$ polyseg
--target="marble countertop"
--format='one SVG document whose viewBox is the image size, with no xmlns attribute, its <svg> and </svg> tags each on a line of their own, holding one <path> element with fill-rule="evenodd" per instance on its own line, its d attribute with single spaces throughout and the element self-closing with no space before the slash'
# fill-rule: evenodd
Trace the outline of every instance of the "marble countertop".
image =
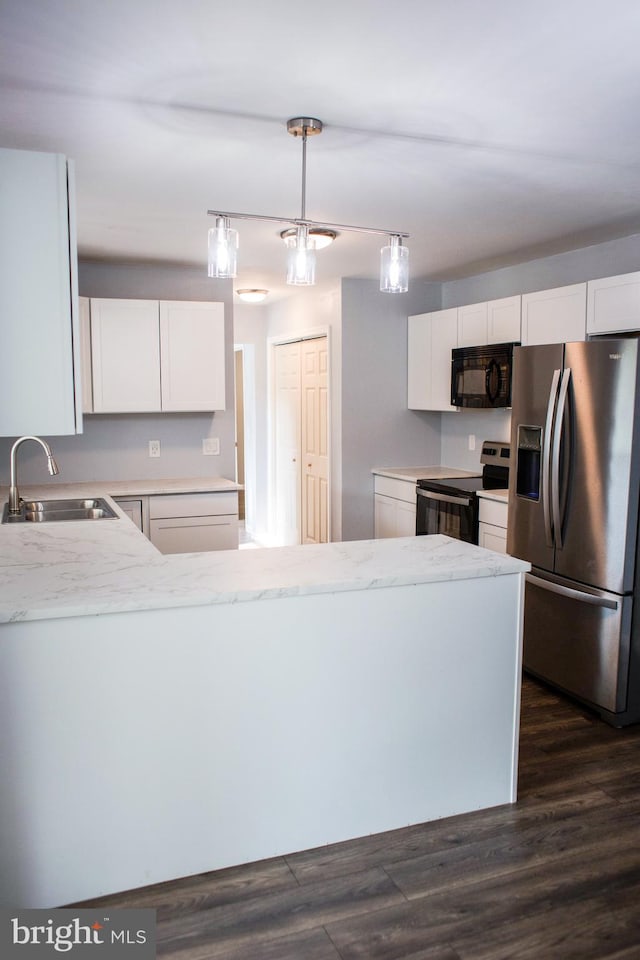
<svg viewBox="0 0 640 960">
<path fill-rule="evenodd" d="M 23 499 L 49 499 L 71 497 L 90 497 L 96 495 L 96 489 L 100 489 L 99 496 L 109 495 L 113 497 L 128 497 L 169 494 L 231 491 L 243 489 L 242 484 L 221 477 L 181 478 L 166 478 L 135 480 L 112 480 L 88 481 L 69 483 L 61 475 L 45 483 L 39 484 L 20 483 L 20 494 Z M 0 504 L 4 504 L 8 496 L 8 485 L 0 485 Z"/>
<path fill-rule="evenodd" d="M 416 467 L 374 467 L 371 472 L 376 475 L 413 482 L 423 479 L 438 479 L 476 477 L 481 475 L 481 471 L 471 471 L 443 466 L 420 466 Z"/>
<path fill-rule="evenodd" d="M 416 537 L 178 555 L 161 555 L 117 506 L 118 519 L 42 524 L 0 524 L 0 622 L 96 615 L 135 610 L 249 601 L 257 599 L 378 588 L 446 580 L 501 576 L 529 569 L 524 562 L 442 536 Z M 84 484 L 88 496 L 106 496 L 114 485 Z"/>
</svg>

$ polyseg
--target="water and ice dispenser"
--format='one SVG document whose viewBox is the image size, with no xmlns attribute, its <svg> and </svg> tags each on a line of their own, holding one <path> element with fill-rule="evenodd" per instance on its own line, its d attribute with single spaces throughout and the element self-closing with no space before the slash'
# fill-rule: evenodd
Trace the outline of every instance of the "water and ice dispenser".
<svg viewBox="0 0 640 960">
<path fill-rule="evenodd" d="M 541 477 L 542 427 L 518 425 L 516 458 L 516 495 L 532 500 L 540 501 Z"/>
</svg>

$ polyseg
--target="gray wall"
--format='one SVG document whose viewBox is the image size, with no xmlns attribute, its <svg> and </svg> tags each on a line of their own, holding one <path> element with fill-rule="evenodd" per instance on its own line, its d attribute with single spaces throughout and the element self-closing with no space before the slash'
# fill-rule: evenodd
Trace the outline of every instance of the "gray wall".
<svg viewBox="0 0 640 960">
<path fill-rule="evenodd" d="M 60 476 L 49 480 L 43 455 L 36 444 L 24 444 L 19 453 L 19 480 L 23 483 L 65 482 L 85 480 L 223 476 L 235 480 L 235 416 L 233 351 L 232 281 L 212 281 L 200 269 L 140 264 L 121 264 L 81 261 L 79 265 L 79 290 L 81 295 L 90 297 L 187 300 L 212 300 L 225 302 L 226 370 L 226 410 L 212 414 L 85 415 L 83 435 L 49 438 L 60 469 Z M 1 438 L 0 443 L 0 481 L 8 482 L 8 459 L 12 440 Z M 220 437 L 221 456 L 202 456 L 202 439 L 211 436 Z M 161 458 L 148 458 L 148 441 L 152 439 L 161 441 Z"/>
<path fill-rule="evenodd" d="M 464 305 L 502 297 L 537 291 L 603 277 L 633 272 L 640 268 L 640 234 L 618 239 L 552 256 L 529 261 L 524 263 L 458 280 L 442 283 L 442 308 Z"/>
<path fill-rule="evenodd" d="M 411 282 L 409 293 L 398 296 L 380 293 L 377 281 L 342 280 L 342 540 L 366 539 L 373 536 L 373 487 L 372 468 L 386 466 L 416 466 L 440 463 L 440 414 L 407 410 L 407 316 L 441 308 L 441 284 L 422 281 Z"/>
</svg>

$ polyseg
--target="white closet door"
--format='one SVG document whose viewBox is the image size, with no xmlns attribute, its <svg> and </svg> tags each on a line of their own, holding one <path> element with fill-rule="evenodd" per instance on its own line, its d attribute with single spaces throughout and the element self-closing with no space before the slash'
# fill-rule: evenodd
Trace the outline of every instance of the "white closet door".
<svg viewBox="0 0 640 960">
<path fill-rule="evenodd" d="M 300 544 L 300 463 L 301 441 L 300 400 L 300 342 L 275 345 L 274 351 L 274 472 L 274 514 L 275 536 L 279 545 Z"/>
<path fill-rule="evenodd" d="M 327 337 L 304 340 L 301 345 L 301 445 L 302 449 L 301 530 L 302 543 L 319 543 L 328 541 L 328 360 Z"/>
</svg>

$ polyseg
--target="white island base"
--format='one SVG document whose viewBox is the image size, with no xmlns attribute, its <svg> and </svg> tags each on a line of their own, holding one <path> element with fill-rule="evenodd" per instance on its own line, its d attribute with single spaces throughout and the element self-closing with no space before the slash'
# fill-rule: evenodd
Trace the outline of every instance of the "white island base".
<svg viewBox="0 0 640 960">
<path fill-rule="evenodd" d="M 522 563 L 469 548 L 504 565 L 475 579 L 467 570 L 464 578 L 317 593 L 97 615 L 18 620 L 3 624 L 0 648 L 1 877 L 0 902 L 3 906 L 49 907 L 515 801 L 516 793 L 522 618 Z"/>
</svg>

